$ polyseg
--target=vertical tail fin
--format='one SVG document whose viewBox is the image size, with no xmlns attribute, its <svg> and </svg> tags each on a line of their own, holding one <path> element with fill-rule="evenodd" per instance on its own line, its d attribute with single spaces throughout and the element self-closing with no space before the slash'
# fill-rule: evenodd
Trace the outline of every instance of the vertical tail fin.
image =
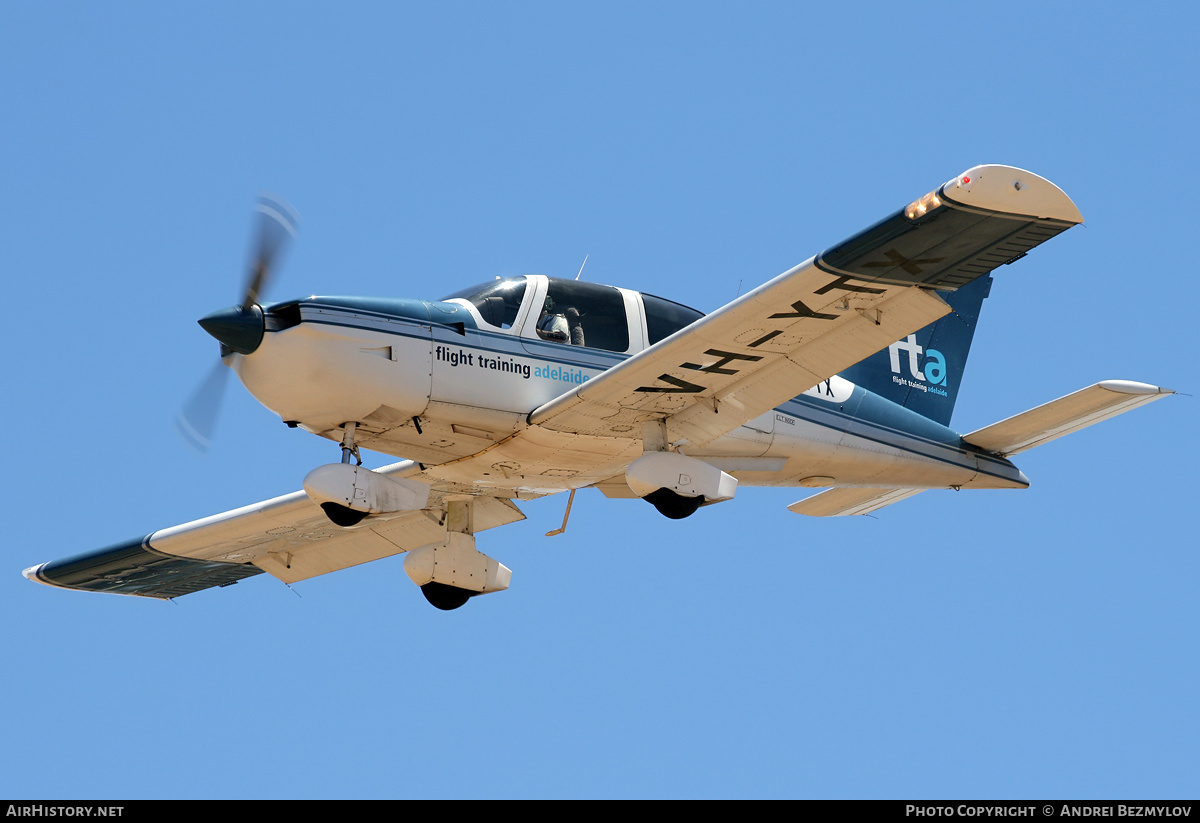
<svg viewBox="0 0 1200 823">
<path fill-rule="evenodd" d="M 938 292 L 954 310 L 949 314 L 844 371 L 842 376 L 859 386 L 944 425 L 949 424 L 983 301 L 990 292 L 992 277 L 979 277 L 954 292 Z"/>
</svg>

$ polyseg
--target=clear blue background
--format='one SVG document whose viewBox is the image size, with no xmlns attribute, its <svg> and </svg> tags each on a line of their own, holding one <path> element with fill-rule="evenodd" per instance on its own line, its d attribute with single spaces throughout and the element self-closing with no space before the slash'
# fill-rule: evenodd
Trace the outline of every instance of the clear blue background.
<svg viewBox="0 0 1200 823">
<path fill-rule="evenodd" d="M 865 518 L 817 520 L 786 511 L 801 491 L 742 489 L 735 500 L 671 523 L 643 503 L 580 494 L 566 536 L 543 538 L 562 519 L 563 497 L 527 503 L 528 521 L 486 534 L 480 547 L 515 570 L 512 588 L 447 614 L 430 609 L 394 558 L 287 587 L 266 576 L 168 603 L 52 590 L 21 579 L 21 568 L 297 489 L 307 470 L 338 458 L 336 446 L 283 425 L 234 383 L 209 457 L 196 458 L 175 435 L 170 421 L 217 356 L 195 318 L 235 301 L 244 278 L 252 202 L 260 189 L 285 194 L 304 219 L 270 299 L 317 293 L 434 298 L 493 276 L 535 272 L 588 279 L 653 292 L 709 311 L 979 163 L 1015 164 L 1047 176 L 1072 195 L 1088 221 L 996 275 L 953 424 L 966 432 L 1105 378 L 1122 378 L 1196 391 L 1197 11 L 1186 3 L 499 4 L 8 3 L 0 9 L 0 224 L 2 228 L 6 535 L 0 579 L 0 796 L 57 798 L 590 796 L 1007 797 L 1196 797 L 1199 753 L 1195 399 L 1176 396 L 1020 457 L 1034 485 L 1027 492 L 929 492 Z"/>
</svg>

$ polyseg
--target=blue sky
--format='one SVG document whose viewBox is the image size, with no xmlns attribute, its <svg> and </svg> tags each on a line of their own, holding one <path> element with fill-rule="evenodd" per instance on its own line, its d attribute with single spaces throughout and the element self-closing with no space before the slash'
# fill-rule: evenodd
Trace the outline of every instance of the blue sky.
<svg viewBox="0 0 1200 823">
<path fill-rule="evenodd" d="M 58 3 L 0 8 L 0 165 L 9 456 L 2 479 L 9 531 L 0 583 L 4 677 L 0 679 L 0 795 L 14 797 L 1195 797 L 1199 759 L 1195 399 L 1177 396 L 1021 456 L 1027 492 L 926 493 L 867 518 L 820 520 L 788 513 L 800 491 L 750 489 L 683 522 L 667 521 L 643 503 L 580 494 L 566 535 L 548 540 L 566 501 L 555 498 L 525 504 L 528 521 L 485 534 L 480 547 L 514 569 L 513 588 L 448 614 L 430 608 L 393 558 L 287 587 L 266 576 L 168 603 L 49 590 L 19 576 L 25 567 L 294 490 L 311 467 L 338 459 L 335 446 L 282 424 L 233 383 L 211 454 L 198 459 L 175 435 L 170 421 L 217 356 L 195 319 L 238 298 L 256 192 L 279 191 L 302 213 L 301 233 L 269 298 L 319 293 L 434 298 L 495 276 L 533 272 L 572 277 L 587 254 L 587 279 L 649 291 L 710 311 L 980 162 L 1033 169 L 1065 188 L 1088 221 L 996 275 L 952 424 L 966 432 L 1105 378 L 1136 379 L 1195 393 L 1196 10 L 1185 4 L 710 4 L 208 4 Z"/>
</svg>

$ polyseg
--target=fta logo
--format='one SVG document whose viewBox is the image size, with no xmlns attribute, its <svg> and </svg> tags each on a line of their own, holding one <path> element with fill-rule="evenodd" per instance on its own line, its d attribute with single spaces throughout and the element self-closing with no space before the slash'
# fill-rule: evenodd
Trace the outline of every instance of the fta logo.
<svg viewBox="0 0 1200 823">
<path fill-rule="evenodd" d="M 921 356 L 923 349 L 916 343 L 916 334 L 910 334 L 906 339 L 895 342 L 889 346 L 890 367 L 894 374 L 901 374 L 900 352 L 907 352 L 907 365 L 910 375 L 915 379 L 937 386 L 945 386 L 947 377 L 946 359 L 942 353 L 933 349 L 925 349 L 923 363 Z"/>
</svg>

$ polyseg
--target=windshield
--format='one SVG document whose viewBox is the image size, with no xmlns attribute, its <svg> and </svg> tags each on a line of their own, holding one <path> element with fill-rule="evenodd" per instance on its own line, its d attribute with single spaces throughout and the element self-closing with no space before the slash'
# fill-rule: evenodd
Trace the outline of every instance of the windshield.
<svg viewBox="0 0 1200 823">
<path fill-rule="evenodd" d="M 453 293 L 443 298 L 443 302 L 455 299 L 465 299 L 476 307 L 485 322 L 498 328 L 509 329 L 515 323 L 526 289 L 526 278 L 521 276 L 494 280 L 486 284 L 478 285 Z"/>
<path fill-rule="evenodd" d="M 643 292 L 642 297 L 646 316 L 649 344 L 652 345 L 669 336 L 675 332 L 690 325 L 704 316 L 701 312 L 686 306 Z"/>
</svg>

